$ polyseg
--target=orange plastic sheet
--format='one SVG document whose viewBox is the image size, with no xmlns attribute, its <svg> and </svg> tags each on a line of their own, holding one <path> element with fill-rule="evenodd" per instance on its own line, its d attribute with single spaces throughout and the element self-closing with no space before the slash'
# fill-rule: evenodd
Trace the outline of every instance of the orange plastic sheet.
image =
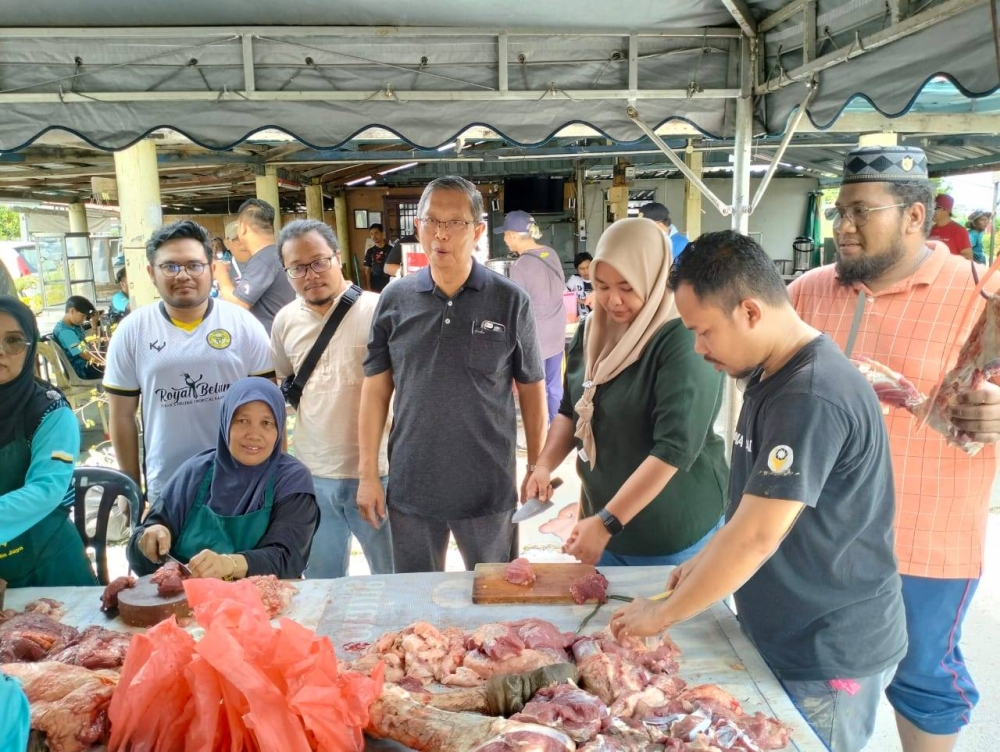
<svg viewBox="0 0 1000 752">
<path fill-rule="evenodd" d="M 368 724 L 370 704 L 381 694 L 382 666 L 370 678 L 353 672 L 339 672 L 332 642 L 289 619 L 281 619 L 278 627 L 273 627 L 253 585 L 245 581 L 230 583 L 203 578 L 185 581 L 185 590 L 196 620 L 206 633 L 198 642 L 172 618 L 133 638 L 117 689 L 108 711 L 112 729 L 109 750 L 137 752 L 234 752 L 278 749 L 288 752 L 359 752 L 364 748 L 363 729 Z"/>
</svg>

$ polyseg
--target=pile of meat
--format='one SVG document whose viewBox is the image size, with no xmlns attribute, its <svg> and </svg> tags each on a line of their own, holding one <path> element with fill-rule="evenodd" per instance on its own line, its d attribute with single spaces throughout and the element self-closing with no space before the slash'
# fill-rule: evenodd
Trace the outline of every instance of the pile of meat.
<svg viewBox="0 0 1000 752">
<path fill-rule="evenodd" d="M 0 664 L 28 662 L 50 661 L 93 669 L 108 669 L 120 667 L 123 663 L 131 637 L 127 634 L 111 631 L 95 625 L 87 627 L 83 632 L 61 623 L 51 616 L 36 611 L 4 612 L 0 627 Z"/>
<path fill-rule="evenodd" d="M 562 632 L 547 621 L 529 620 L 488 624 L 468 633 L 456 628 L 441 630 L 422 621 L 383 636 L 350 666 L 366 674 L 384 664 L 387 686 L 372 708 L 368 732 L 374 736 L 393 739 L 414 749 L 441 752 L 514 752 L 521 749 L 609 752 L 634 750 L 684 752 L 734 750 L 749 752 L 780 749 L 788 745 L 790 728 L 760 713 L 747 714 L 736 699 L 717 686 L 689 686 L 677 675 L 679 648 L 667 637 L 651 646 L 636 638 L 619 644 L 608 631 L 582 637 Z M 469 689 L 435 694 L 422 691 L 430 683 L 473 688 L 500 674 L 522 673 L 569 660 L 575 661 L 579 682 L 558 684 L 537 691 L 521 711 L 506 720 L 453 710 L 483 710 Z"/>
<path fill-rule="evenodd" d="M 188 576 L 182 571 L 179 563 L 175 561 L 168 561 L 153 574 L 150 579 L 151 583 L 157 585 L 157 591 L 160 596 L 167 597 L 179 594 L 184 592 L 183 582 Z"/>
</svg>

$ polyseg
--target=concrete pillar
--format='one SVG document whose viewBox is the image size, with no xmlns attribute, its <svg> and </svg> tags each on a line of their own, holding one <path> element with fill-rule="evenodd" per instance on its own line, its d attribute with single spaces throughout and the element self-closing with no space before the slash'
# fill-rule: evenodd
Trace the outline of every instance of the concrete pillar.
<svg viewBox="0 0 1000 752">
<path fill-rule="evenodd" d="M 268 165 L 265 168 L 265 175 L 256 175 L 256 197 L 270 204 L 273 208 L 275 212 L 275 233 L 280 232 L 281 226 L 280 206 L 278 182 L 277 167 Z"/>
<path fill-rule="evenodd" d="M 145 244 L 150 235 L 162 225 L 162 213 L 155 145 L 152 141 L 144 140 L 124 150 L 115 152 L 114 156 L 119 202 L 122 239 L 132 308 L 147 304 L 159 297 L 148 274 Z"/>
<path fill-rule="evenodd" d="M 69 231 L 72 233 L 85 233 L 89 232 L 86 208 L 83 203 L 73 203 L 68 206 Z"/>
<path fill-rule="evenodd" d="M 350 247 L 350 223 L 348 217 L 348 209 L 345 193 L 341 192 L 335 195 L 334 202 L 336 226 L 336 234 L 341 250 L 341 258 L 345 277 L 353 281 L 358 282 L 354 278 L 354 267 Z"/>
<path fill-rule="evenodd" d="M 753 100 L 750 96 L 737 98 L 736 103 L 736 116 L 733 173 L 731 230 L 747 235 L 749 229 L 749 211 L 752 198 L 750 192 L 750 172 L 753 120 Z"/>
<path fill-rule="evenodd" d="M 898 144 L 898 135 L 894 132 L 863 134 L 859 136 L 858 146 L 894 146 Z"/>
<path fill-rule="evenodd" d="M 323 190 L 321 184 L 306 185 L 305 192 L 306 208 L 307 218 L 314 220 L 323 221 Z"/>
<path fill-rule="evenodd" d="M 692 242 L 702 233 L 702 194 L 690 181 L 685 179 L 684 188 L 684 217 L 683 232 Z M 703 174 L 703 152 L 692 151 L 685 153 L 685 164 L 700 178 Z"/>
</svg>

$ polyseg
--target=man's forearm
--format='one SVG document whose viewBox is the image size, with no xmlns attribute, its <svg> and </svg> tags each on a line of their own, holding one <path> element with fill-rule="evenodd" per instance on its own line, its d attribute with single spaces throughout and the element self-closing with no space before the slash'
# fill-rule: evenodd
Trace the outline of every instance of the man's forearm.
<svg viewBox="0 0 1000 752">
<path fill-rule="evenodd" d="M 359 478 L 377 479 L 379 475 L 379 451 L 388 415 L 388 411 L 393 389 L 392 375 L 390 371 L 372 377 L 366 377 L 363 382 L 359 412 Z"/>
<path fill-rule="evenodd" d="M 573 448 L 574 444 L 574 432 L 575 426 L 572 420 L 565 415 L 557 414 L 549 428 L 543 449 L 536 460 L 535 464 L 543 466 L 552 471 L 560 465 Z"/>
<path fill-rule="evenodd" d="M 135 414 L 116 415 L 112 409 L 109 424 L 109 431 L 117 462 L 121 471 L 132 478 L 141 485 L 141 477 L 139 455 L 139 437 Z"/>
<path fill-rule="evenodd" d="M 544 380 L 528 384 L 517 383 L 518 394 L 527 448 L 528 464 L 535 464 L 544 444 L 546 431 L 547 417 L 547 407 Z"/>
</svg>

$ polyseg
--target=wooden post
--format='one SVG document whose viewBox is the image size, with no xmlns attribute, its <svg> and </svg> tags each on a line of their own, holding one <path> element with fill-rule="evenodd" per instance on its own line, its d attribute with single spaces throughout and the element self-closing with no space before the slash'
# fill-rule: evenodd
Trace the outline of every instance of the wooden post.
<svg viewBox="0 0 1000 752">
<path fill-rule="evenodd" d="M 267 165 L 265 168 L 265 175 L 256 175 L 256 197 L 261 200 L 265 201 L 271 205 L 275 212 L 275 233 L 280 232 L 281 224 L 280 204 L 277 171 L 275 166 Z"/>
<path fill-rule="evenodd" d="M 69 232 L 74 233 L 85 233 L 89 232 L 88 223 L 85 205 L 78 202 L 68 205 Z"/>
<path fill-rule="evenodd" d="M 314 220 L 323 221 L 323 188 L 321 184 L 318 183 L 306 186 L 305 190 L 306 208 L 307 218 Z"/>
<path fill-rule="evenodd" d="M 684 218 L 683 233 L 693 242 L 702 232 L 702 194 L 689 180 L 685 179 L 684 188 Z M 689 168 L 701 178 L 703 174 L 703 153 L 691 150 L 685 154 L 685 161 Z"/>
<path fill-rule="evenodd" d="M 127 272 L 130 299 L 132 308 L 151 303 L 159 297 L 148 272 L 145 245 L 148 237 L 163 224 L 155 144 L 148 140 L 143 140 L 128 148 L 114 153 L 115 168 L 118 191 L 123 250 Z"/>
<path fill-rule="evenodd" d="M 334 201 L 336 228 L 336 233 L 341 249 L 341 257 L 345 278 L 358 282 L 354 278 L 354 266 L 350 248 L 350 226 L 346 196 L 344 192 L 335 194 Z"/>
</svg>

